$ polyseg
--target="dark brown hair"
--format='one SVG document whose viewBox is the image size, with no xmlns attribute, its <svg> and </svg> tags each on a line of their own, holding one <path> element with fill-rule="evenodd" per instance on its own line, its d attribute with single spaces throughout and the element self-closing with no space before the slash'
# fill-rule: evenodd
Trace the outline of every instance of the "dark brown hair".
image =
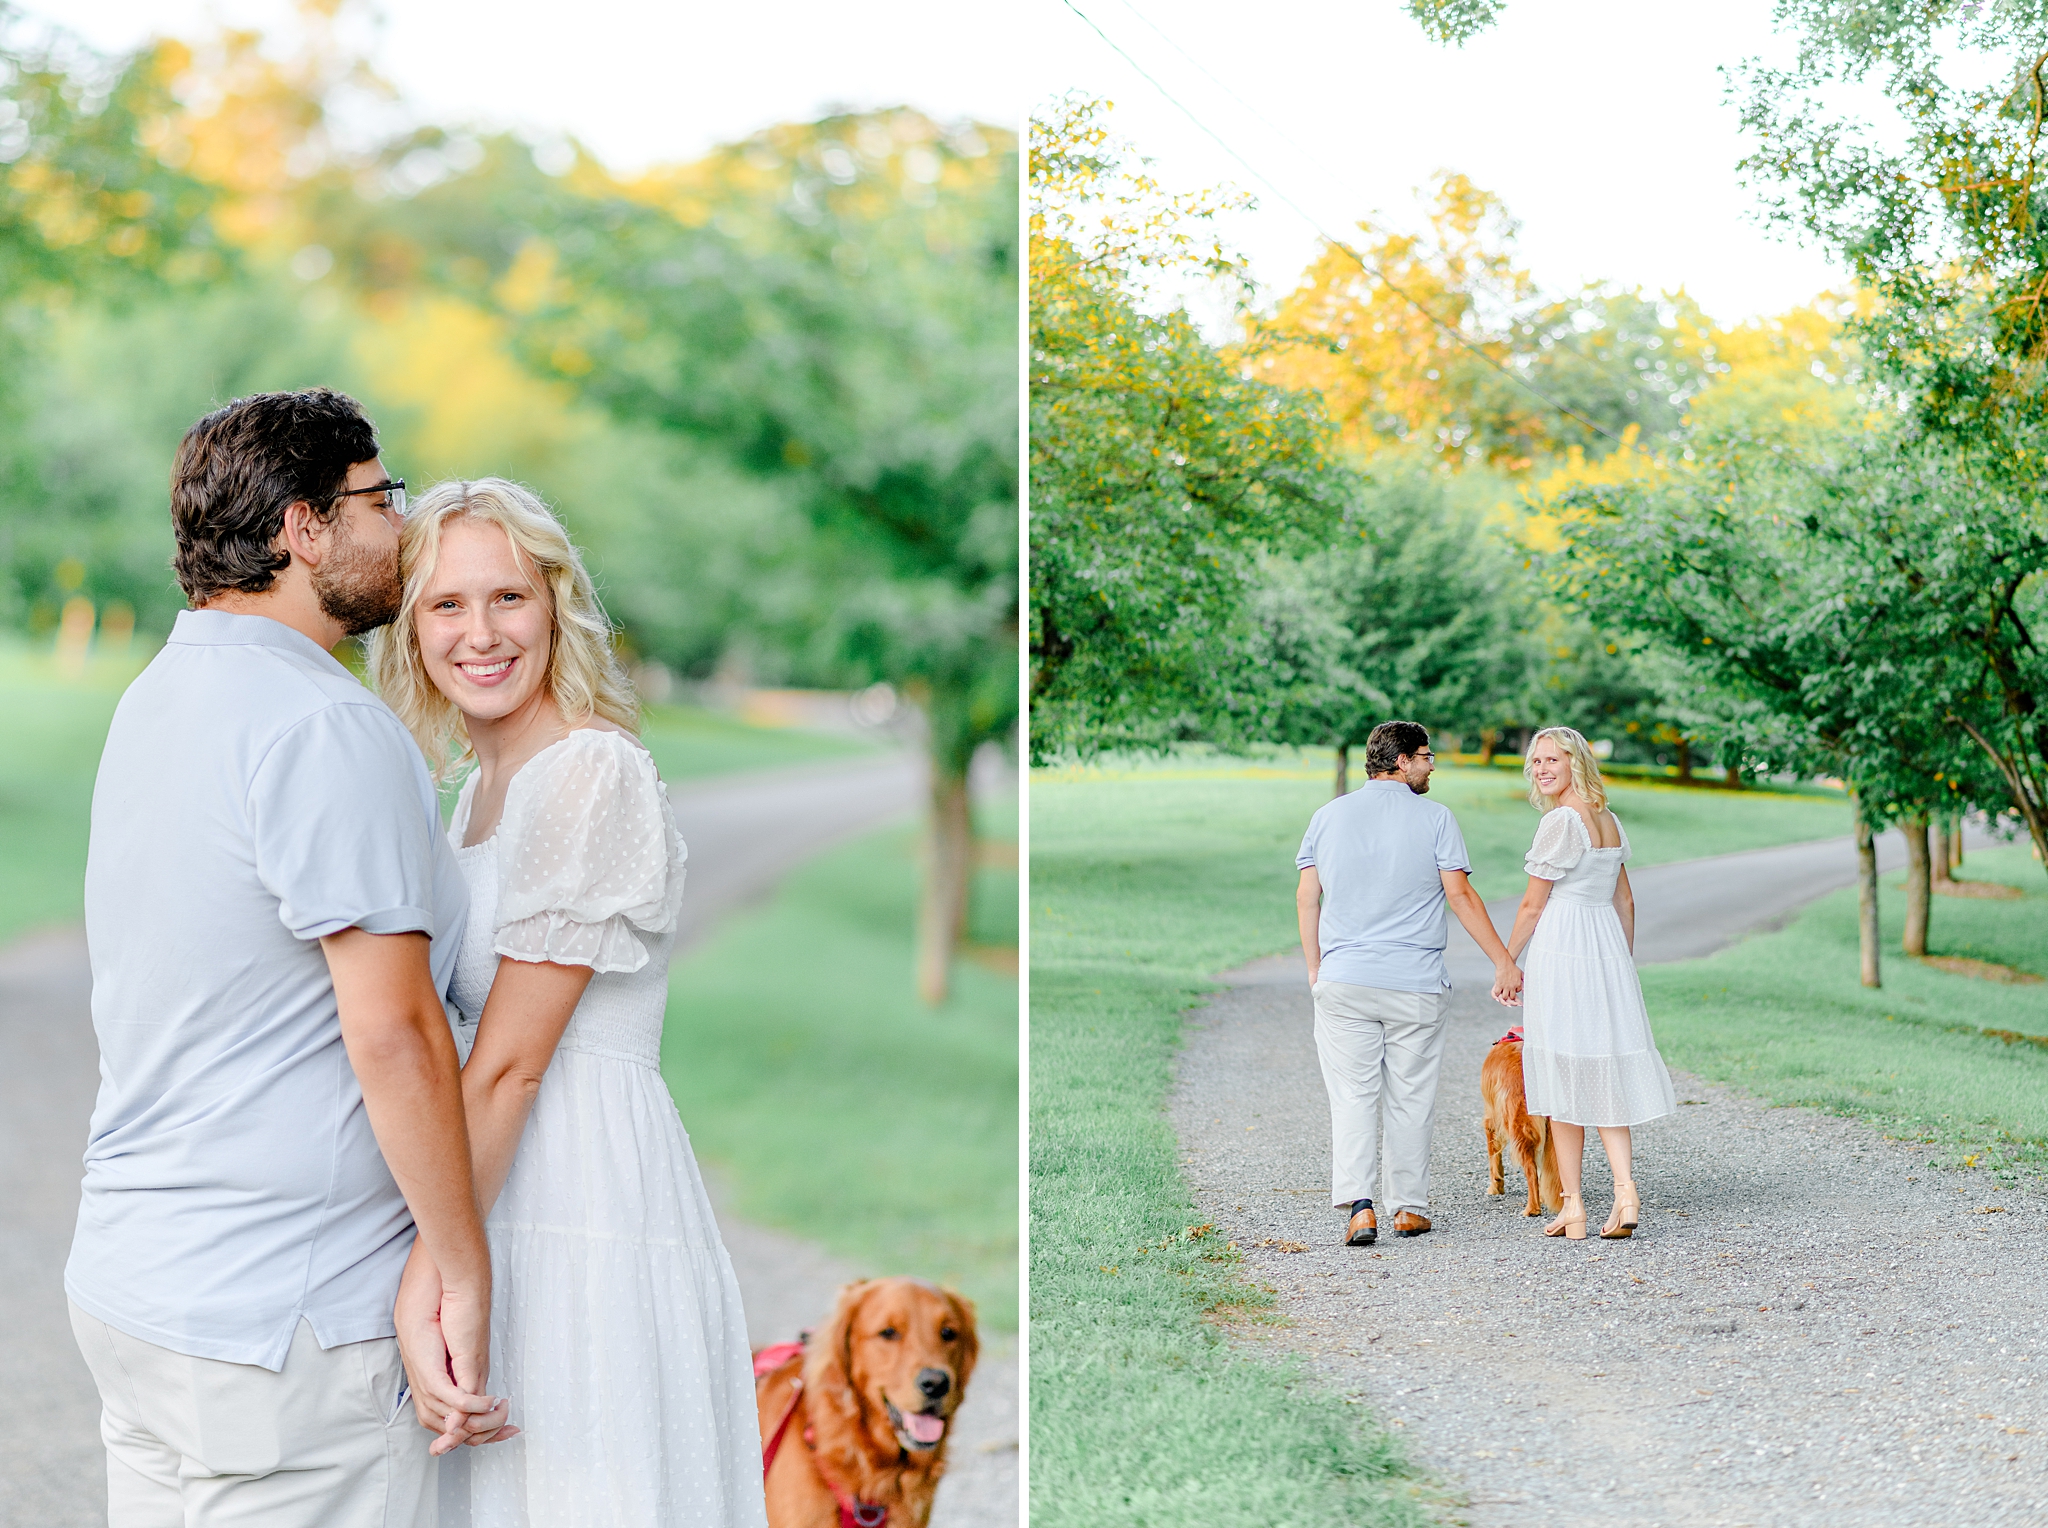
<svg viewBox="0 0 2048 1528">
<path fill-rule="evenodd" d="M 1421 725 L 1410 721 L 1394 720 L 1379 724 L 1370 733 L 1366 748 L 1366 769 L 1370 777 L 1398 769 L 1399 756 L 1414 756 L 1429 746 L 1429 733 Z"/>
<path fill-rule="evenodd" d="M 182 440 L 171 472 L 171 512 L 176 545 L 172 566 L 193 607 L 226 591 L 265 592 L 290 561 L 290 553 L 274 548 L 288 506 L 303 499 L 324 519 L 332 515 L 351 467 L 379 455 L 374 426 L 353 398 L 328 388 L 258 394 L 235 400 L 198 421 Z"/>
</svg>

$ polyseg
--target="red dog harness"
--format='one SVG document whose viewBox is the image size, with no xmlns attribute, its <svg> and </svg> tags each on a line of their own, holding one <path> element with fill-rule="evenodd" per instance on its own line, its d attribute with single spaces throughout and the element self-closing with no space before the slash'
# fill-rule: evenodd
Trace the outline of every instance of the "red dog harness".
<svg viewBox="0 0 2048 1528">
<path fill-rule="evenodd" d="M 1523 1043 L 1523 1032 L 1520 1026 L 1513 1027 L 1499 1040 L 1495 1044 L 1513 1043 L 1518 1044 Z"/>
<path fill-rule="evenodd" d="M 860 1501 L 819 1467 L 818 1473 L 833 1495 L 838 1508 L 840 1528 L 884 1528 L 888 1518 L 887 1505 Z M 803 1383 L 800 1375 L 793 1379 L 790 1402 L 763 1450 L 764 1481 L 802 1401 Z M 753 1360 L 754 1374 L 757 1381 L 803 1353 L 802 1342 L 787 1342 L 769 1346 L 756 1353 Z M 806 1445 L 813 1444 L 809 1428 L 805 1432 Z"/>
</svg>

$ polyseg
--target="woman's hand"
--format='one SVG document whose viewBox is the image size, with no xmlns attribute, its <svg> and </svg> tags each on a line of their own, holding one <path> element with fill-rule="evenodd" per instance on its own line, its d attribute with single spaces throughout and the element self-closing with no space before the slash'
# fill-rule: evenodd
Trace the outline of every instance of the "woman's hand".
<svg viewBox="0 0 2048 1528">
<path fill-rule="evenodd" d="M 417 1418 L 423 1427 L 438 1434 L 429 1451 L 439 1456 L 463 1444 L 499 1441 L 516 1435 L 519 1429 L 509 1426 L 509 1401 L 466 1391 L 455 1380 L 442 1327 L 443 1286 L 438 1269 L 417 1239 L 404 1271 L 394 1309 L 394 1323 Z"/>
<path fill-rule="evenodd" d="M 1521 1006 L 1521 995 L 1523 984 L 1523 973 L 1511 962 L 1497 966 L 1492 993 L 1493 999 L 1506 1006 Z"/>
</svg>

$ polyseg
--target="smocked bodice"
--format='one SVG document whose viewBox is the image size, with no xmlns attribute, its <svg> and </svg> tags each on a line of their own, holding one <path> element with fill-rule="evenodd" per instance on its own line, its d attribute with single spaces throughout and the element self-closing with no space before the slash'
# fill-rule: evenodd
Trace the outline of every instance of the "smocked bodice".
<svg viewBox="0 0 2048 1528">
<path fill-rule="evenodd" d="M 463 847 L 476 780 L 465 783 L 449 833 L 470 894 L 471 911 L 452 986 L 459 1048 L 466 1060 L 502 957 L 586 965 L 595 970 L 557 1049 L 611 1057 L 657 1068 L 686 853 L 653 766 L 636 744 L 615 734 L 581 730 L 528 762 L 510 784 L 498 833 L 475 845 Z"/>
</svg>

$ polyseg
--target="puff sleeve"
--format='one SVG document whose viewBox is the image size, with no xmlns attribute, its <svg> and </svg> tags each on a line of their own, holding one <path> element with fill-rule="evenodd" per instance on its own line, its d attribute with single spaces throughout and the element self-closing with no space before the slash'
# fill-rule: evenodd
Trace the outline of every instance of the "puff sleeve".
<svg viewBox="0 0 2048 1528">
<path fill-rule="evenodd" d="M 589 966 L 597 973 L 638 971 L 651 957 L 639 934 L 662 935 L 676 928 L 683 889 L 683 848 L 661 783 L 647 752 L 624 735 L 584 728 L 533 761 L 508 794 L 499 855 L 500 881 L 493 950 L 515 960 Z"/>
<path fill-rule="evenodd" d="M 1547 813 L 1540 821 L 1537 833 L 1525 861 L 1525 870 L 1529 875 L 1552 881 L 1560 879 L 1582 859 L 1589 845 L 1584 825 L 1577 812 L 1569 807 L 1558 807 Z"/>
</svg>

